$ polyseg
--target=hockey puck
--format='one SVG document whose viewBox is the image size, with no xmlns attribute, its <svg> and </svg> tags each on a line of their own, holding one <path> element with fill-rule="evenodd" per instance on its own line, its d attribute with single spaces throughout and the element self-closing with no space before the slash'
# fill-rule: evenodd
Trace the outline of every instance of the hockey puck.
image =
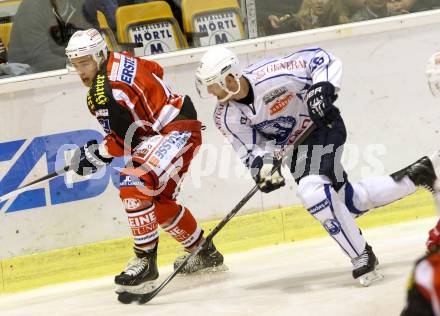
<svg viewBox="0 0 440 316">
<path fill-rule="evenodd" d="M 123 292 L 118 295 L 118 301 L 124 304 L 129 304 L 133 302 L 136 296 L 131 293 L 125 292 Z"/>
</svg>

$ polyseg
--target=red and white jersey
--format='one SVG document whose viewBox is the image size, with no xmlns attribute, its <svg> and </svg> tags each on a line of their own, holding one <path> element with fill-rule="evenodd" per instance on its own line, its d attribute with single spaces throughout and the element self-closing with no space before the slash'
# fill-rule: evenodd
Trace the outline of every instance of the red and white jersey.
<svg viewBox="0 0 440 316">
<path fill-rule="evenodd" d="M 440 279 L 440 254 L 438 253 L 426 258 L 418 263 L 415 268 L 414 273 L 414 281 L 415 285 L 419 290 L 423 297 L 424 296 L 426 300 L 431 302 L 432 309 L 435 315 L 440 315 L 440 289 L 439 285 Z"/>
<path fill-rule="evenodd" d="M 88 94 L 88 106 L 90 111 L 98 120 L 107 134 L 105 141 L 108 152 L 113 156 L 119 156 L 123 155 L 124 144 L 129 144 L 130 148 L 138 144 L 142 136 L 150 136 L 158 133 L 177 117 L 182 107 L 184 96 L 172 93 L 163 80 L 163 68 L 154 61 L 141 59 L 126 53 L 119 53 L 111 52 L 105 64 L 101 68 L 93 82 Z"/>
<path fill-rule="evenodd" d="M 408 283 L 407 301 L 403 311 L 402 311 L 401 316 L 425 315 L 433 315 L 440 316 L 440 252 L 435 252 L 417 261 L 412 275 Z"/>
</svg>

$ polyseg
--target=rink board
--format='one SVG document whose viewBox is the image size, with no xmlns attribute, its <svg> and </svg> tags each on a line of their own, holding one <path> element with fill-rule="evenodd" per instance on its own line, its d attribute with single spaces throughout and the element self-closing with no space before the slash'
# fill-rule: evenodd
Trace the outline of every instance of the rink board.
<svg viewBox="0 0 440 316">
<path fill-rule="evenodd" d="M 343 163 L 353 183 L 368 177 L 389 174 L 438 149 L 440 110 L 438 101 L 433 98 L 427 86 L 424 70 L 427 59 L 440 45 L 439 29 L 440 15 L 439 11 L 345 25 L 257 39 L 240 41 L 229 44 L 237 53 L 244 66 L 264 57 L 290 53 L 308 46 L 319 45 L 340 58 L 344 66 L 343 85 L 336 104 L 342 112 L 348 131 L 347 143 L 344 150 Z M 52 72 L 0 80 L 0 117 L 6 118 L 0 125 L 0 190 L 8 191 L 51 172 L 64 165 L 56 163 L 56 156 L 62 156 L 64 144 L 81 146 L 90 139 L 102 139 L 102 129 L 86 108 L 86 90 L 76 75 L 62 70 Z M 26 192 L 0 205 L 0 259 L 7 259 L 130 236 L 127 219 L 118 191 L 119 175 L 109 168 L 101 179 L 78 183 L 72 188 L 66 188 L 61 176 L 46 183 L 40 188 Z M 207 127 L 203 132 L 204 145 L 192 163 L 179 197 L 182 204 L 189 208 L 200 222 L 218 220 L 239 201 L 254 184 L 250 174 L 239 161 L 231 146 L 216 128 L 212 118 L 216 100 L 200 100 L 191 79 L 199 59 L 207 47 L 154 56 L 165 68 L 165 79 L 176 92 L 188 94 L 194 102 L 200 119 Z M 244 207 L 240 214 L 280 208 L 301 203 L 296 195 L 296 186 L 289 172 L 285 170 L 286 186 L 269 194 L 258 193 Z M 119 161 L 115 158 L 112 167 Z M 404 88 L 411 87 L 410 93 Z"/>
<path fill-rule="evenodd" d="M 131 247 L 132 243 L 130 238 L 119 239 L 32 255 L 6 259 L 1 261 L 2 276 L 0 293 L 11 293 L 63 282 L 97 278 L 97 277 L 118 274 L 132 255 Z M 215 239 L 216 246 L 225 254 L 244 251 L 255 248 L 298 241 L 328 235 L 321 225 L 300 206 L 292 207 L 235 217 L 219 232 Z M 364 228 L 374 227 L 403 222 L 436 215 L 431 195 L 423 191 L 419 191 L 413 195 L 391 205 L 371 211 L 366 215 L 358 219 L 359 227 Z M 176 256 L 181 254 L 181 247 L 166 234 L 161 234 L 158 262 L 160 266 L 171 264 Z M 207 233 L 219 222 L 214 221 L 201 224 Z"/>
</svg>

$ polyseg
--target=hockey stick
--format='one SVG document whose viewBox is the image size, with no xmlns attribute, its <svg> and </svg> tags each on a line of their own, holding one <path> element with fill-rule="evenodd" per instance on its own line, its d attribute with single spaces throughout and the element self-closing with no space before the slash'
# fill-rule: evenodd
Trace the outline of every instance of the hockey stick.
<svg viewBox="0 0 440 316">
<path fill-rule="evenodd" d="M 238 212 L 259 190 L 258 184 L 256 184 L 243 198 L 221 221 L 211 232 L 200 245 L 184 259 L 184 260 L 161 284 L 152 291 L 142 294 L 137 294 L 126 292 L 121 293 L 118 295 L 118 299 L 121 303 L 128 304 L 137 300 L 141 304 L 145 304 L 155 297 L 183 268 L 191 258 L 195 257 L 205 246 L 211 242 L 214 237 Z M 307 129 L 291 146 L 288 146 L 284 152 L 285 157 L 287 150 L 294 150 L 316 129 L 315 125 L 310 125 Z M 281 158 L 278 164 L 272 173 L 281 167 Z"/>
<path fill-rule="evenodd" d="M 12 197 L 16 196 L 24 192 L 32 187 L 36 186 L 47 181 L 60 175 L 62 175 L 66 173 L 70 168 L 70 166 L 65 166 L 64 168 L 56 171 L 45 176 L 35 180 L 31 182 L 21 186 L 18 188 L 8 193 L 1 196 L 0 197 L 0 203 L 7 200 Z"/>
</svg>

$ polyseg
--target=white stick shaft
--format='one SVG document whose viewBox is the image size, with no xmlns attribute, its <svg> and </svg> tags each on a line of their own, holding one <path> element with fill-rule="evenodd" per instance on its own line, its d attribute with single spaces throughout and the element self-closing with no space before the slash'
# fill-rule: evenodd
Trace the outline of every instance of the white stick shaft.
<svg viewBox="0 0 440 316">
<path fill-rule="evenodd" d="M 38 186 L 60 175 L 62 175 L 69 171 L 70 168 L 71 167 L 67 166 L 62 169 L 54 172 L 43 177 L 33 181 L 25 185 L 23 185 L 16 189 L 4 195 L 0 196 L 0 203 L 18 195 L 30 189 Z"/>
<path fill-rule="evenodd" d="M 46 180 L 41 182 L 35 183 L 29 186 L 23 187 L 10 192 L 2 196 L 0 196 L 0 203 L 5 201 L 13 197 L 17 196 L 22 193 L 32 188 L 36 187 L 49 180 L 49 179 Z"/>
</svg>

